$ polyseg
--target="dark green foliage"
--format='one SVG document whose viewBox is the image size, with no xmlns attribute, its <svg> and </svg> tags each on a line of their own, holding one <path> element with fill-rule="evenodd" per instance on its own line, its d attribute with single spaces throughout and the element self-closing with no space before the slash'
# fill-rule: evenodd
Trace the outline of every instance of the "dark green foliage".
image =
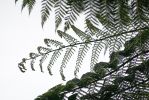
<svg viewBox="0 0 149 100">
<path fill-rule="evenodd" d="M 65 89 L 66 91 L 70 91 L 71 90 L 77 86 L 79 85 L 77 84 L 81 81 L 79 79 L 75 78 L 71 80 L 66 83 Z"/>
<path fill-rule="evenodd" d="M 58 85 L 52 88 L 46 93 L 42 95 L 37 97 L 35 100 L 47 100 L 45 99 L 50 100 L 62 100 L 63 97 L 58 94 L 64 90 L 64 86 L 60 84 L 61 85 Z"/>
<path fill-rule="evenodd" d="M 69 95 L 68 100 L 76 100 L 76 98 L 77 94 L 74 94 L 70 96 Z"/>
</svg>

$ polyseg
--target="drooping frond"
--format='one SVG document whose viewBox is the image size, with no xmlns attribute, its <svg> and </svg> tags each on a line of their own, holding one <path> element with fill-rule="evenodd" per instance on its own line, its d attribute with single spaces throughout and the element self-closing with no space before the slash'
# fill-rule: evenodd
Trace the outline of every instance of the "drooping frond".
<svg viewBox="0 0 149 100">
<path fill-rule="evenodd" d="M 30 14 L 36 2 L 36 0 L 23 0 L 22 3 L 22 9 L 21 7 L 22 11 L 26 6 L 28 8 L 29 14 Z M 15 4 L 16 3 L 20 0 L 15 0 Z"/>
<path fill-rule="evenodd" d="M 109 50 L 111 55 L 113 51 L 114 52 L 117 52 L 123 46 L 125 42 L 136 36 L 138 34 L 144 30 L 148 29 L 149 9 L 149 2 L 146 0 L 92 0 L 42 0 L 42 9 L 43 15 L 42 19 L 43 23 L 46 21 L 49 16 L 50 12 L 52 8 L 53 7 L 55 11 L 55 16 L 56 30 L 57 30 L 59 26 L 63 21 L 67 23 L 63 26 L 66 28 L 63 33 L 63 31 L 57 31 L 58 35 L 68 42 L 68 44 L 62 44 L 61 42 L 53 40 L 48 39 L 44 39 L 47 47 L 40 47 L 38 51 L 37 57 L 31 57 L 20 63 L 19 62 L 19 67 L 22 72 L 26 71 L 25 65 L 25 61 L 28 60 L 32 60 L 31 65 L 33 70 L 35 70 L 33 66 L 34 64 L 35 58 L 40 57 L 41 57 L 40 62 L 40 67 L 44 61 L 45 61 L 43 55 L 49 56 L 48 53 L 53 53 L 53 55 L 51 59 L 53 59 L 49 64 L 48 67 L 49 72 L 51 73 L 51 67 L 57 59 L 59 56 L 62 49 L 68 49 L 63 51 L 69 57 L 64 60 L 64 65 L 66 65 L 72 55 L 71 55 L 65 52 L 67 52 L 72 50 L 67 48 L 72 48 L 73 51 L 74 47 L 79 47 L 76 69 L 75 73 L 78 72 L 78 71 L 87 52 L 91 48 L 92 50 L 91 68 L 96 64 L 94 63 L 98 62 L 99 54 L 103 47 L 104 48 L 106 53 L 106 50 Z M 81 12 L 84 12 L 86 24 L 86 28 L 87 30 L 85 32 L 73 25 L 77 19 Z M 23 0 L 22 9 L 27 6 L 28 6 L 31 10 L 35 3 L 35 0 Z M 81 40 L 78 40 L 66 32 L 65 30 L 66 30 L 71 26 L 72 29 L 80 39 Z M 140 60 L 143 58 L 139 58 L 139 59 L 132 61 L 135 62 Z M 55 48 L 49 46 L 54 44 Z M 98 25 L 102 25 L 101 29 Z M 61 67 L 62 70 L 65 67 Z M 93 44 L 93 47 L 90 46 Z M 16 0 L 16 2 L 18 1 L 20 0 Z"/>
<path fill-rule="evenodd" d="M 133 38 L 125 43 L 125 48 L 123 51 L 113 52 L 110 56 L 110 61 L 109 63 L 103 62 L 98 63 L 93 67 L 94 72 L 88 72 L 82 75 L 83 76 L 79 79 L 73 79 L 67 82 L 66 85 L 61 86 L 59 92 L 58 91 L 54 91 L 53 88 L 44 94 L 38 97 L 40 99 L 50 98 L 54 96 L 55 95 L 51 95 L 56 93 L 57 97 L 61 100 L 70 100 L 68 99 L 72 98 L 75 100 L 112 100 L 110 99 L 117 100 L 124 100 L 122 99 L 131 100 L 147 100 L 148 98 L 149 80 L 148 75 L 149 77 L 149 67 L 148 69 L 149 63 L 149 34 L 148 36 L 149 31 L 148 28 L 147 30 L 141 31 Z M 44 95 L 46 94 L 52 94 L 50 95 Z M 39 99 L 34 99 L 37 100 Z"/>
<path fill-rule="evenodd" d="M 114 49 L 114 47 L 118 49 L 120 49 L 120 46 L 122 46 L 120 42 L 121 42 L 120 38 L 124 35 L 130 36 L 129 38 L 125 39 L 122 38 L 124 42 L 128 39 L 132 37 L 137 36 L 134 34 L 136 34 L 144 30 L 149 29 L 146 27 L 134 30 L 132 30 L 113 35 L 108 34 L 108 32 L 104 32 L 97 28 L 96 29 L 96 33 L 97 39 L 94 39 L 92 36 L 85 33 L 79 29 L 73 26 L 72 27 L 72 28 L 80 38 L 82 42 L 79 41 L 70 35 L 65 32 L 59 31 L 58 32 L 59 35 L 66 41 L 67 41 L 67 44 L 62 44 L 64 43 L 55 40 L 49 39 L 44 39 L 44 41 L 47 47 L 40 46 L 37 48 L 38 52 L 37 54 L 35 53 L 30 53 L 30 58 L 27 58 L 20 63 L 22 64 L 19 64 L 19 67 L 22 72 L 24 72 L 26 71 L 25 64 L 26 60 L 30 60 L 31 60 L 31 69 L 35 71 L 34 66 L 33 66 L 37 57 L 41 57 L 39 61 L 39 63 L 42 73 L 43 71 L 42 66 L 44 62 L 48 60 L 49 59 L 47 59 L 50 53 L 53 53 L 50 60 L 49 61 L 49 65 L 48 63 L 47 68 L 50 74 L 52 75 L 51 69 L 54 64 L 58 58 L 65 50 L 62 49 L 66 49 L 66 51 L 62 61 L 62 64 L 60 68 L 60 72 L 63 79 L 65 79 L 65 77 L 63 73 L 63 68 L 65 68 L 70 59 L 75 52 L 75 48 L 79 47 L 76 64 L 74 73 L 76 77 L 79 70 L 79 69 L 81 66 L 84 58 L 89 50 L 90 49 L 92 49 L 91 64 L 91 70 L 92 70 L 94 65 L 99 61 L 99 55 L 101 51 L 104 47 L 108 46 L 108 49 L 111 49 L 111 52 L 116 51 L 114 52 L 118 51 Z M 110 38 L 114 40 L 112 41 L 118 41 L 116 42 L 110 42 Z M 118 43 L 119 44 L 114 44 L 114 43 Z M 93 44 L 93 47 L 90 46 Z M 132 34 L 133 34 L 135 35 L 133 36 Z M 101 34 L 104 33 L 106 34 Z M 99 35 L 100 34 L 102 35 Z"/>
</svg>

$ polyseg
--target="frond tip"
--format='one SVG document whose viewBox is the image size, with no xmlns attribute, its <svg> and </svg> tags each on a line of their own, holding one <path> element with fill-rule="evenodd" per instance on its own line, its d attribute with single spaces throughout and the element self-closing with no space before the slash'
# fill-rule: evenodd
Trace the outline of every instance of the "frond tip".
<svg viewBox="0 0 149 100">
<path fill-rule="evenodd" d="M 41 9 L 41 22 L 42 28 L 44 24 L 47 20 L 49 18 L 50 12 L 51 11 L 53 6 L 54 6 L 54 1 L 52 0 L 42 0 L 41 3 L 42 8 Z"/>
<path fill-rule="evenodd" d="M 20 70 L 20 71 L 24 73 L 27 69 L 26 69 L 24 64 L 23 63 L 19 63 L 18 66 Z"/>
<path fill-rule="evenodd" d="M 29 13 L 30 14 L 36 2 L 36 0 L 23 0 L 22 5 L 22 9 L 21 7 L 22 10 L 27 6 Z M 14 1 L 17 2 L 19 0 Z"/>
</svg>

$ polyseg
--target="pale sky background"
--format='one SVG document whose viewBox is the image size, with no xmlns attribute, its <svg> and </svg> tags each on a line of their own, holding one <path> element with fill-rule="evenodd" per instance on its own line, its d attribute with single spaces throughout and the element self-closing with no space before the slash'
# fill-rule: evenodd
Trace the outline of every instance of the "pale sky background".
<svg viewBox="0 0 149 100">
<path fill-rule="evenodd" d="M 44 29 L 42 29 L 40 22 L 40 5 L 37 4 L 36 9 L 35 8 L 29 17 L 27 10 L 28 9 L 24 9 L 22 13 L 21 12 L 20 4 L 15 5 L 14 0 L 0 0 L 0 100 L 32 100 L 38 96 L 39 95 L 44 93 L 49 89 L 59 83 L 63 82 L 59 74 L 59 70 L 54 70 L 55 69 L 60 66 L 60 62 L 55 63 L 57 64 L 53 69 L 53 71 L 54 75 L 50 77 L 48 73 L 45 69 L 45 73 L 41 73 L 40 70 L 35 71 L 35 72 L 31 71 L 30 66 L 26 66 L 28 70 L 27 71 L 26 73 L 21 73 L 17 65 L 21 60 L 22 58 L 27 57 L 30 52 L 32 52 L 36 51 L 37 46 L 41 45 L 42 46 L 44 44 L 43 41 L 44 38 L 56 38 L 57 40 L 57 35 L 55 34 L 54 25 L 54 21 L 53 19 L 54 17 L 49 20 L 44 27 Z M 70 67 L 74 68 L 74 65 L 71 63 L 69 63 L 68 68 L 65 72 L 66 78 L 67 80 L 72 78 L 73 77 L 73 72 L 68 72 L 70 71 Z M 81 69 L 80 72 L 86 70 L 84 71 L 89 71 L 89 65 L 82 65 L 86 67 Z M 107 60 L 102 58 L 101 60 Z M 36 68 L 40 66 L 35 66 Z"/>
</svg>

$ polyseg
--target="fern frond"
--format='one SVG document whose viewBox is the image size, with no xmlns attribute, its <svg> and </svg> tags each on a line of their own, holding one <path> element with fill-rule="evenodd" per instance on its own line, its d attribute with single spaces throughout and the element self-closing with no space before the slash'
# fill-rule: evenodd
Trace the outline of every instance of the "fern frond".
<svg viewBox="0 0 149 100">
<path fill-rule="evenodd" d="M 71 48 L 67 48 L 64 56 L 62 62 L 60 69 L 60 72 L 62 76 L 63 74 L 63 68 L 65 68 L 70 59 L 74 53 L 75 51 L 74 47 L 69 47 Z"/>
<path fill-rule="evenodd" d="M 41 57 L 40 62 L 41 71 L 43 71 L 42 66 L 42 65 L 45 61 L 47 57 L 45 56 L 46 55 L 48 56 L 50 53 L 54 52 L 54 53 L 49 63 L 48 68 L 50 74 L 52 74 L 51 69 L 52 66 L 59 56 L 61 54 L 57 53 L 56 55 L 56 51 L 59 51 L 65 49 L 65 48 L 76 47 L 79 45 L 81 45 L 79 49 L 76 67 L 76 69 L 74 73 L 77 74 L 82 63 L 83 59 L 85 56 L 90 47 L 91 44 L 94 43 L 98 42 L 97 45 L 99 42 L 103 42 L 100 44 L 105 47 L 109 48 L 111 44 L 111 49 L 113 44 L 109 42 L 111 40 L 109 38 L 113 39 L 114 42 L 115 40 L 115 36 L 119 41 L 117 42 L 121 42 L 126 40 L 124 39 L 126 38 L 122 38 L 122 35 L 126 36 L 125 35 L 132 37 L 133 37 L 132 33 L 142 32 L 142 30 L 147 30 L 148 28 L 149 27 L 145 27 L 143 28 L 137 29 L 124 32 L 116 34 L 117 35 L 111 35 L 107 34 L 110 32 L 106 32 L 99 30 L 101 29 L 96 28 L 97 33 L 96 35 L 97 39 L 90 40 L 85 40 L 85 38 L 83 37 L 89 37 L 86 34 L 79 30 L 78 29 L 79 34 L 82 34 L 79 36 L 83 38 L 81 39 L 86 41 L 81 42 L 77 41 L 78 40 L 74 38 L 70 35 L 64 32 L 60 31 L 58 31 L 59 35 L 65 39 L 69 44 L 68 45 L 64 45 L 60 42 L 55 40 L 47 39 L 44 40 L 45 44 L 49 47 L 52 45 L 59 48 L 52 49 L 40 46 L 37 48 L 39 53 L 38 54 L 34 53 L 30 53 L 30 58 L 23 60 L 22 60 L 21 64 L 25 67 L 24 65 L 26 61 L 27 60 L 29 60 L 36 59 L 37 57 Z M 25 72 L 24 68 L 19 65 L 20 70 L 23 72 Z M 62 74 L 63 70 L 60 70 L 62 75 L 63 75 L 62 78 L 64 78 L 64 75 Z M 147 46 L 145 46 L 141 48 L 147 48 Z M 31 65 L 32 69 L 34 70 L 33 66 Z M 99 35 L 97 34 L 101 34 L 104 36 Z M 110 44 L 106 44 L 108 41 L 109 43 Z M 99 46 L 101 50 L 101 48 L 103 47 Z M 32 64 L 34 62 L 29 62 Z M 102 32 L 104 33 L 106 34 L 102 34 Z M 93 37 L 89 35 L 91 38 Z M 144 40 L 146 39 L 142 39 L 140 40 Z M 122 43 L 117 43 L 120 44 Z M 147 37 L 146 35 L 145 37 Z M 132 48 L 131 46 L 130 48 Z M 45 57 L 44 59 L 44 55 Z M 92 62 L 94 62 L 93 60 Z M 123 40 L 120 40 L 121 39 Z M 129 52 L 129 49 L 128 50 Z M 93 54 L 93 51 L 92 52 Z"/>
</svg>

